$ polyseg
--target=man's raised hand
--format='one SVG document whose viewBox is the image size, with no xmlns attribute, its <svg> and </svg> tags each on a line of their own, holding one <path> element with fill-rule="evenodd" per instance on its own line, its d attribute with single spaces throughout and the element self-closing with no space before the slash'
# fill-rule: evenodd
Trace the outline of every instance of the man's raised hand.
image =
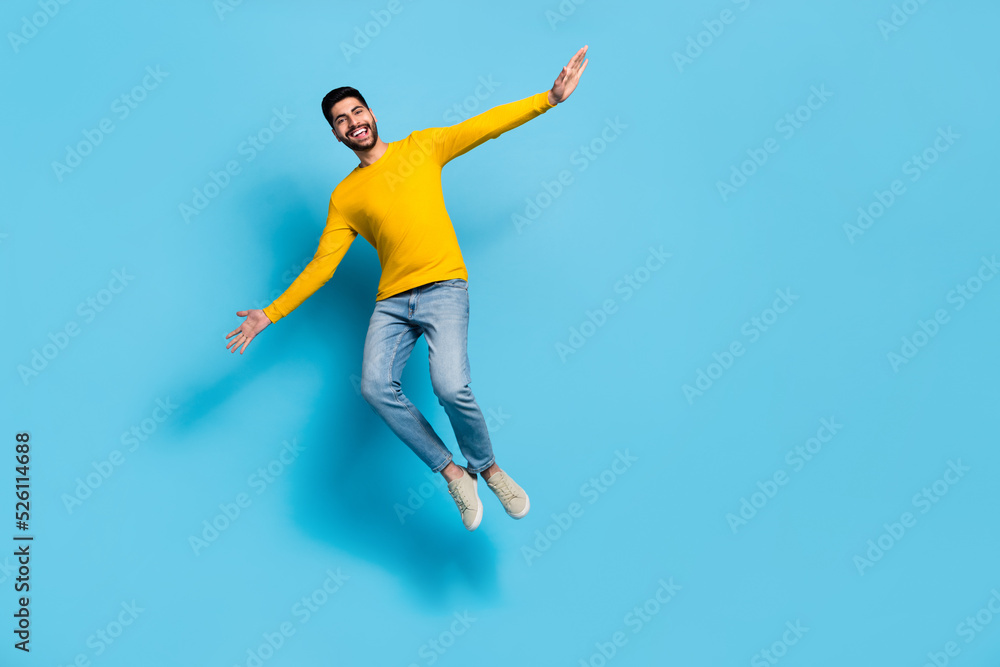
<svg viewBox="0 0 1000 667">
<path fill-rule="evenodd" d="M 233 338 L 227 345 L 227 349 L 232 347 L 231 352 L 235 352 L 242 344 L 241 355 L 246 348 L 256 335 L 266 328 L 271 322 L 262 309 L 256 309 L 239 311 L 236 313 L 238 317 L 246 317 L 246 319 L 242 324 L 227 335 L 226 339 Z"/>
<path fill-rule="evenodd" d="M 552 88 L 549 92 L 549 102 L 554 105 L 562 102 L 566 100 L 576 87 L 579 80 L 588 63 L 588 59 L 585 58 L 588 47 L 585 45 L 574 55 L 558 76 L 555 81 Z"/>
</svg>

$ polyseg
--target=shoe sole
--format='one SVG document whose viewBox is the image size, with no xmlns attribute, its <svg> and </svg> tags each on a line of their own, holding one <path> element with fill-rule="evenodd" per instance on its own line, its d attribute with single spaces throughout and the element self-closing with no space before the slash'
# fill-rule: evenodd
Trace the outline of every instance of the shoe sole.
<svg viewBox="0 0 1000 667">
<path fill-rule="evenodd" d="M 474 488 L 474 494 L 476 498 L 478 506 L 477 510 L 477 514 L 475 519 L 471 526 L 466 526 L 467 530 L 474 531 L 480 524 L 483 513 L 483 504 L 478 495 L 478 476 L 473 478 Z"/>
<path fill-rule="evenodd" d="M 515 519 L 519 519 L 524 517 L 529 511 L 530 507 L 530 499 L 526 493 L 525 496 L 526 503 L 525 508 L 519 513 L 515 514 L 508 512 L 509 516 Z"/>
</svg>

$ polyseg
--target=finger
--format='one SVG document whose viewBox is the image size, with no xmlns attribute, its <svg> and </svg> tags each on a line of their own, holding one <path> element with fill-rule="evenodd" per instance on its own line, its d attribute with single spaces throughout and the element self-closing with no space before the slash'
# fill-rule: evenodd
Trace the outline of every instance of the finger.
<svg viewBox="0 0 1000 667">
<path fill-rule="evenodd" d="M 243 345 L 241 351 L 240 349 L 241 356 L 249 343 L 252 339 L 251 338 L 247 338 Z"/>
<path fill-rule="evenodd" d="M 238 327 L 235 329 L 226 336 L 226 339 L 228 339 L 239 332 L 241 327 Z"/>
<path fill-rule="evenodd" d="M 244 317 L 248 315 L 250 311 L 244 310 L 242 311 L 237 311 L 237 316 L 242 317 Z"/>
<path fill-rule="evenodd" d="M 230 341 L 226 344 L 226 348 L 229 349 L 239 342 L 239 338 L 234 338 L 234 339 Z"/>
</svg>

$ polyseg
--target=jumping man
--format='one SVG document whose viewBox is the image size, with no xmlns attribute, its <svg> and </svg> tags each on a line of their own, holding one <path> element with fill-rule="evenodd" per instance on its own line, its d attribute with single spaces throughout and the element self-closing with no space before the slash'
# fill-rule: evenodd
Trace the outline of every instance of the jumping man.
<svg viewBox="0 0 1000 667">
<path fill-rule="evenodd" d="M 365 400 L 399 438 L 434 472 L 443 474 L 467 530 L 475 530 L 483 517 L 477 478 L 481 474 L 509 515 L 518 520 L 527 514 L 531 503 L 523 489 L 496 464 L 484 417 L 469 386 L 471 380 L 467 349 L 469 306 L 467 271 L 443 198 L 440 170 L 451 160 L 562 103 L 571 95 L 588 63 L 585 45 L 571 58 L 548 91 L 496 107 L 453 126 L 416 130 L 402 140 L 386 143 L 379 137 L 376 119 L 360 92 L 350 87 L 337 88 L 324 97 L 321 108 L 337 140 L 355 152 L 360 162 L 335 188 L 330 199 L 327 221 L 314 257 L 285 292 L 265 308 L 237 311 L 246 321 L 227 335 L 227 347 L 242 353 L 259 332 L 290 313 L 329 280 L 358 233 L 377 250 L 382 271 L 363 351 L 361 391 Z M 402 392 L 399 378 L 419 336 L 426 335 L 432 389 L 449 418 L 467 466 L 453 464 L 452 455 L 424 417 Z"/>
</svg>

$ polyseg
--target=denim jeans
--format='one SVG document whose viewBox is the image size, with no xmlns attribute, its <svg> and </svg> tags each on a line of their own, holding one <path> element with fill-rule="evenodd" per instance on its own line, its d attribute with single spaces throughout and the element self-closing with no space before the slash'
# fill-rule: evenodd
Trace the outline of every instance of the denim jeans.
<svg viewBox="0 0 1000 667">
<path fill-rule="evenodd" d="M 418 338 L 425 334 L 429 353 L 429 369 L 433 391 L 449 418 L 458 444 L 471 472 L 478 473 L 490 467 L 494 461 L 492 446 L 484 417 L 469 386 L 471 379 L 467 350 L 469 301 L 467 281 L 459 278 L 429 283 L 377 301 L 366 336 L 362 366 L 361 392 L 363 397 L 394 433 L 436 473 L 443 469 L 452 459 L 451 453 L 424 417 L 401 391 L 400 379 L 405 365 Z"/>
</svg>

